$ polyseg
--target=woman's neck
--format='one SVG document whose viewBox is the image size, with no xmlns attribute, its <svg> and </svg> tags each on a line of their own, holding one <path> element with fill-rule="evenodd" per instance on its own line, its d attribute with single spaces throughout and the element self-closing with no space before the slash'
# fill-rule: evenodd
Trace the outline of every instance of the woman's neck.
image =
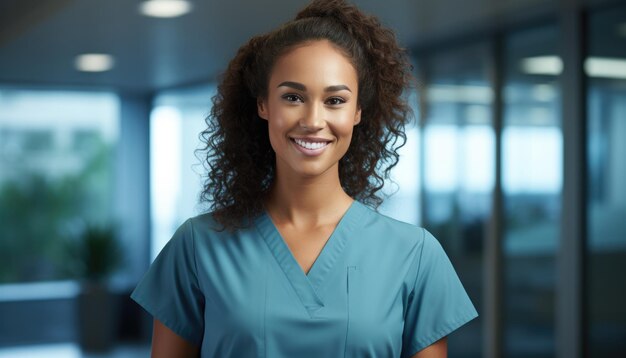
<svg viewBox="0 0 626 358">
<path fill-rule="evenodd" d="M 276 224 L 285 224 L 300 227 L 311 227 L 336 223 L 352 203 L 353 199 L 344 192 L 339 180 L 338 173 L 324 173 L 328 175 L 321 175 L 314 178 L 292 177 L 286 178 L 285 176 L 277 175 L 269 191 L 265 205 L 268 212 Z"/>
</svg>

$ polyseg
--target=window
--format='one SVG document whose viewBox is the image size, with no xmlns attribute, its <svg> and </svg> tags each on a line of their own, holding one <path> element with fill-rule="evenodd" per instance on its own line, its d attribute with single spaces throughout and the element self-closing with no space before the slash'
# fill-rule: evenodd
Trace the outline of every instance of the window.
<svg viewBox="0 0 626 358">
<path fill-rule="evenodd" d="M 399 156 L 399 161 L 390 173 L 391 181 L 387 179 L 381 192 L 388 195 L 392 194 L 388 197 L 384 197 L 384 201 L 378 211 L 383 214 L 408 223 L 417 224 L 421 223 L 420 206 L 420 167 L 419 163 L 420 157 L 420 130 L 417 121 L 418 112 L 417 105 L 418 104 L 417 93 L 413 92 L 408 97 L 408 102 L 411 107 L 413 112 L 413 116 L 407 124 L 405 128 L 406 141 L 405 145 L 398 150 Z"/>
<path fill-rule="evenodd" d="M 31 90 L 7 88 L 0 88 L 0 223 L 0 283 L 14 283 L 65 279 L 70 277 L 63 243 L 85 225 L 111 225 L 113 177 L 112 166 L 117 134 L 119 104 L 116 96 L 110 93 Z"/>
<path fill-rule="evenodd" d="M 562 135 L 560 123 L 560 93 L 556 80 L 562 69 L 562 62 L 555 54 L 557 50 L 557 29 L 554 25 L 526 30 L 512 34 L 506 39 L 505 50 L 503 125 L 502 138 L 502 181 L 504 205 L 504 215 L 503 250 L 505 270 L 504 275 L 504 352 L 506 357 L 553 357 L 555 353 L 554 301 L 556 280 L 555 259 L 559 236 L 562 177 Z"/>
<path fill-rule="evenodd" d="M 152 240 L 151 241 L 151 258 L 154 259 L 179 226 L 188 218 L 202 213 L 206 208 L 199 204 L 199 195 L 203 187 L 203 180 L 206 174 L 202 163 L 195 155 L 194 151 L 200 147 L 199 135 L 206 127 L 205 119 L 211 111 L 211 99 L 215 92 L 215 86 L 203 86 L 162 92 L 155 99 L 150 121 L 150 163 Z"/>
</svg>

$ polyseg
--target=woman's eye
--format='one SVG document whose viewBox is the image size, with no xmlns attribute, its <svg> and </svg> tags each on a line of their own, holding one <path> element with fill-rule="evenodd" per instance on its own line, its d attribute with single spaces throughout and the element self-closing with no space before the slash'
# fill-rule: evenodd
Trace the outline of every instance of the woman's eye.
<svg viewBox="0 0 626 358">
<path fill-rule="evenodd" d="M 287 94 L 281 97 L 289 102 L 303 102 L 302 98 L 299 96 L 295 94 Z"/>
<path fill-rule="evenodd" d="M 337 97 L 332 97 L 327 100 L 327 104 L 332 105 L 339 105 L 345 103 L 345 101 L 343 98 Z"/>
</svg>

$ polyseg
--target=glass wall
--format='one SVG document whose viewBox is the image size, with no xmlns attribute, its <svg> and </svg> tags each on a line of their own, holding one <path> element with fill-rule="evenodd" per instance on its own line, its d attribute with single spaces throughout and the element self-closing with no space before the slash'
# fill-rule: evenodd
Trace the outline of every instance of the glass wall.
<svg viewBox="0 0 626 358">
<path fill-rule="evenodd" d="M 117 97 L 111 93 L 31 90 L 0 87 L 0 283 L 16 283 L 70 278 L 73 271 L 67 265 L 69 256 L 65 243 L 87 225 L 109 226 L 112 220 L 113 174 L 112 169 L 119 117 L 119 105 Z"/>
<path fill-rule="evenodd" d="M 426 57 L 422 64 L 426 79 L 426 104 L 423 133 L 423 224 L 441 243 L 450 258 L 473 302 L 479 311 L 481 306 L 483 245 L 491 212 L 491 195 L 494 183 L 494 172 L 495 144 L 492 123 L 493 92 L 489 85 L 488 70 L 488 46 L 478 44 Z M 449 337 L 449 354 L 460 357 L 477 357 L 481 355 L 482 329 L 480 316 L 463 329 Z"/>
<path fill-rule="evenodd" d="M 587 289 L 589 333 L 589 357 L 622 357 L 626 351 L 626 281 L 623 275 L 626 270 L 626 7 L 622 6 L 592 13 L 589 19 L 589 56 L 585 62 L 585 71 L 588 78 L 588 207 Z"/>
<path fill-rule="evenodd" d="M 200 214 L 204 208 L 197 202 L 203 186 L 202 181 L 206 173 L 201 161 L 194 153 L 201 145 L 199 135 L 206 128 L 205 119 L 211 111 L 211 99 L 215 92 L 215 86 L 201 86 L 161 92 L 155 99 L 150 121 L 150 163 L 152 239 L 151 244 L 151 256 L 153 260 L 173 234 L 178 226 L 188 218 Z"/>
<path fill-rule="evenodd" d="M 560 97 L 557 77 L 562 71 L 562 61 L 556 56 L 557 46 L 557 27 L 550 26 L 525 30 L 506 37 L 504 53 L 504 75 L 502 149 L 502 181 L 504 205 L 503 259 L 504 265 L 504 353 L 506 357 L 553 357 L 555 353 L 554 303 L 556 279 L 555 256 L 559 238 L 562 173 L 562 135 L 560 123 Z"/>
</svg>

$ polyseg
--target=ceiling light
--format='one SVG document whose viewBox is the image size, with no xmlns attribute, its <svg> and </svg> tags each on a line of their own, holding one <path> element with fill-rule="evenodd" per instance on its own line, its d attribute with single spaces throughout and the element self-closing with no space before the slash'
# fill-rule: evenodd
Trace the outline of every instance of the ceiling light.
<svg viewBox="0 0 626 358">
<path fill-rule="evenodd" d="M 626 79 L 626 59 L 614 58 L 590 57 L 585 60 L 584 67 L 585 73 L 590 77 L 595 77 L 619 79 Z M 563 68 L 563 64 L 561 59 L 557 56 L 541 56 L 537 57 L 529 57 L 521 60 L 521 70 L 526 74 L 551 75 L 561 75 Z M 545 90 L 541 95 L 545 94 Z"/>
<path fill-rule="evenodd" d="M 626 60 L 624 59 L 592 57 L 586 59 L 584 66 L 586 74 L 591 77 L 597 77 L 619 79 L 626 79 Z"/>
<path fill-rule="evenodd" d="M 77 70 L 87 72 L 102 72 L 110 70 L 114 64 L 114 59 L 111 55 L 105 54 L 90 53 L 88 54 L 83 54 L 76 57 L 75 62 L 75 66 Z"/>
<path fill-rule="evenodd" d="M 146 16 L 162 18 L 171 18 L 181 16 L 191 11 L 192 5 L 189 1 L 185 0 L 148 0 L 140 3 L 139 8 L 140 13 Z"/>
<path fill-rule="evenodd" d="M 563 64 L 561 59 L 557 56 L 538 56 L 536 57 L 530 57 L 522 59 L 521 64 L 521 68 L 522 72 L 527 74 L 544 75 L 560 75 L 563 69 Z"/>
</svg>

